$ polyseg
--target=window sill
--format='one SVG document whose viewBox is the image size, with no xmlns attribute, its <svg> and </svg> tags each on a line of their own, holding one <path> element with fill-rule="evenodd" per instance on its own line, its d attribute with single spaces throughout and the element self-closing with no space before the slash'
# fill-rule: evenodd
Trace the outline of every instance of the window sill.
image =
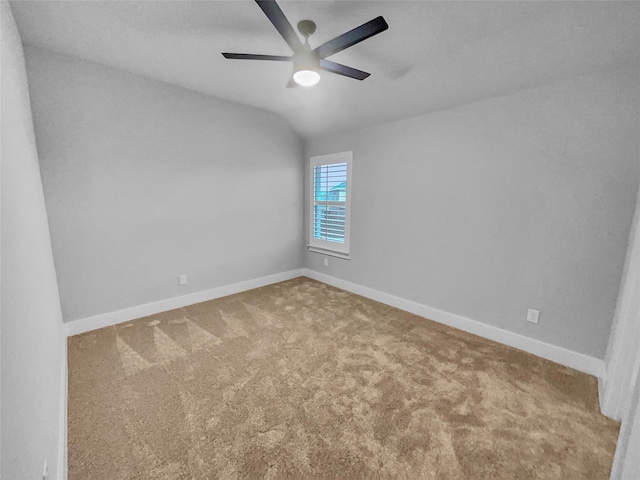
<svg viewBox="0 0 640 480">
<path fill-rule="evenodd" d="M 322 254 L 348 260 L 350 260 L 350 254 L 348 253 L 341 252 L 308 245 L 308 250 L 311 252 Z"/>
</svg>

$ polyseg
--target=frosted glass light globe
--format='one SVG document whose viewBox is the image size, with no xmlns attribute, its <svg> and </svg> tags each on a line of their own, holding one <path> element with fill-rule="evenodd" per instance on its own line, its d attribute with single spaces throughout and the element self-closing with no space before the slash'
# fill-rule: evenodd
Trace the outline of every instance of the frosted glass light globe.
<svg viewBox="0 0 640 480">
<path fill-rule="evenodd" d="M 320 75 L 316 71 L 310 70 L 301 70 L 294 73 L 293 78 L 296 83 L 302 86 L 309 87 L 314 85 L 318 83 L 320 79 Z"/>
</svg>

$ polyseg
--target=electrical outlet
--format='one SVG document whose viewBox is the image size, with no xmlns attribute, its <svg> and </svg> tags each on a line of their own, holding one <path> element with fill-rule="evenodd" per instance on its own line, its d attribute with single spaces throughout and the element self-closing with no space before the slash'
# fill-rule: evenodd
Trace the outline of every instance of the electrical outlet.
<svg viewBox="0 0 640 480">
<path fill-rule="evenodd" d="M 324 258 L 324 266 L 327 267 L 329 266 L 329 260 L 328 258 Z"/>
<path fill-rule="evenodd" d="M 187 283 L 187 276 L 186 274 L 183 274 L 179 275 L 179 284 L 182 285 L 186 285 Z"/>
<path fill-rule="evenodd" d="M 527 317 L 527 321 L 538 325 L 540 312 L 538 310 L 532 309 L 528 309 Z"/>
<path fill-rule="evenodd" d="M 48 469 L 47 462 L 45 459 L 42 475 L 42 480 L 48 480 Z"/>
</svg>

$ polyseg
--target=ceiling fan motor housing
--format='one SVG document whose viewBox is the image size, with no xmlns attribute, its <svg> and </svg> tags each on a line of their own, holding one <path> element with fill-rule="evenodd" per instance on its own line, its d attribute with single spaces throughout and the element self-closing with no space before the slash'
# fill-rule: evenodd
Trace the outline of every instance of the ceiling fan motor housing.
<svg viewBox="0 0 640 480">
<path fill-rule="evenodd" d="M 302 70 L 317 70 L 319 67 L 319 63 L 320 59 L 317 53 L 312 50 L 309 45 L 304 45 L 304 50 L 296 53 L 293 56 L 293 60 L 294 72 Z"/>
</svg>

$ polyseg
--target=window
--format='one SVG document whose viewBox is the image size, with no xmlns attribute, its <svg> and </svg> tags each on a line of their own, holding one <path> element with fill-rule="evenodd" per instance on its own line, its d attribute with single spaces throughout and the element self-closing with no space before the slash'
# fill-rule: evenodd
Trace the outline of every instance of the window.
<svg viewBox="0 0 640 480">
<path fill-rule="evenodd" d="M 309 250 L 343 258 L 349 258 L 350 209 L 351 197 L 351 180 L 352 152 L 343 152 L 341 153 L 312 157 L 310 161 L 311 171 L 310 206 L 311 204 Z"/>
</svg>

